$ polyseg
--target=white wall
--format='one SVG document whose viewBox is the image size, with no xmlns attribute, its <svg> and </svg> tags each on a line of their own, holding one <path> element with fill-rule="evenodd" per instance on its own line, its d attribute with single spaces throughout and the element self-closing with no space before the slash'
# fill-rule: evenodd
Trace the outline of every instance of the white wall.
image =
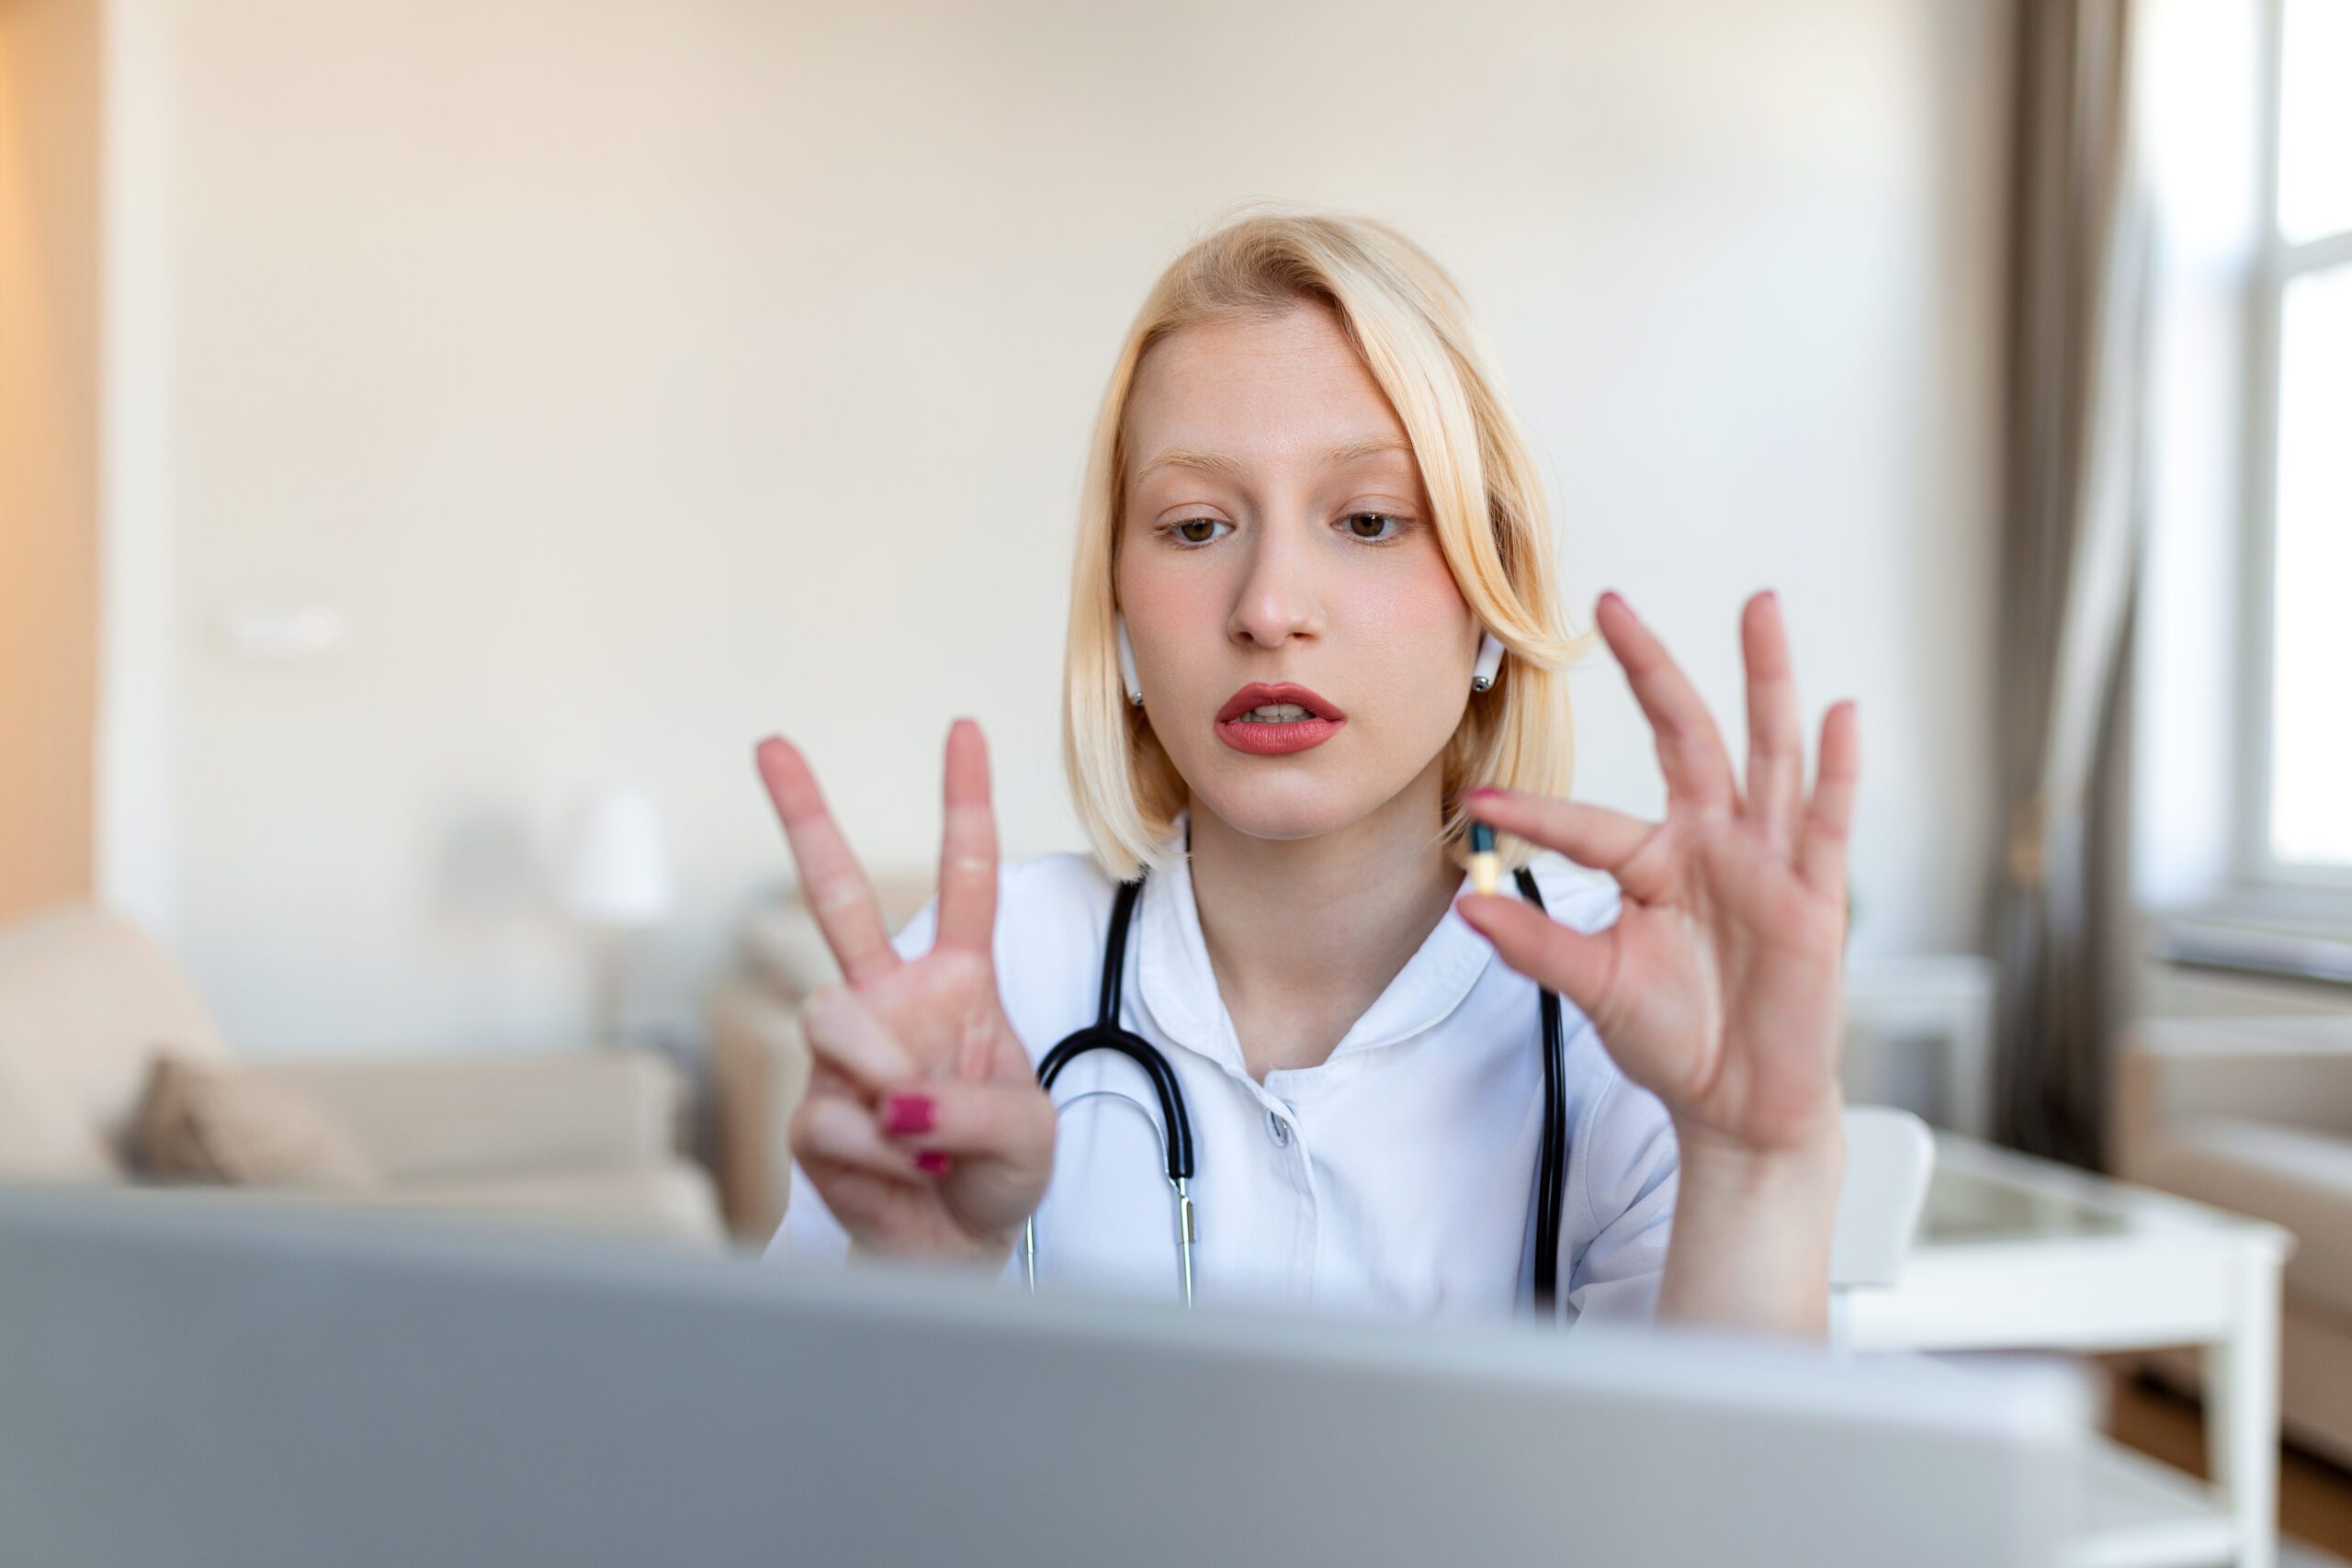
<svg viewBox="0 0 2352 1568">
<path fill-rule="evenodd" d="M 637 780 L 665 807 L 681 866 L 684 911 L 647 965 L 645 997 L 686 1017 L 748 898 L 789 873 L 748 759 L 755 737 L 780 728 L 808 747 L 870 863 L 922 863 L 935 852 L 940 744 L 952 716 L 978 715 L 991 739 L 1007 854 L 1079 846 L 1058 768 L 1057 686 L 1071 513 L 1087 423 L 1120 333 L 1158 268 L 1219 207 L 1256 194 L 1331 202 L 1398 220 L 1457 271 L 1558 474 L 1577 617 L 1611 584 L 1663 626 L 1737 734 L 1736 608 L 1748 590 L 1777 584 L 1794 623 L 1807 710 L 1858 694 L 1865 740 L 1856 946 L 1884 951 L 1973 945 L 1986 841 L 2001 8 L 1967 0 L 1739 0 L 1104 5 L 503 0 L 117 0 L 118 49 L 143 63 L 119 117 L 118 220 L 151 240 L 114 307 L 117 363 L 149 368 L 115 412 L 113 531 L 172 564 L 160 581 L 116 585 L 107 876 L 187 951 L 233 1033 L 264 1051 L 562 1040 L 584 1015 L 580 953 L 539 889 L 571 809 L 595 784 Z M 1583 677 L 1582 786 L 1591 797 L 1653 810 L 1661 799 L 1646 734 L 1611 669 Z M 286 664 L 232 658 L 217 632 L 231 609 L 336 606 L 353 630 L 332 656 Z"/>
</svg>

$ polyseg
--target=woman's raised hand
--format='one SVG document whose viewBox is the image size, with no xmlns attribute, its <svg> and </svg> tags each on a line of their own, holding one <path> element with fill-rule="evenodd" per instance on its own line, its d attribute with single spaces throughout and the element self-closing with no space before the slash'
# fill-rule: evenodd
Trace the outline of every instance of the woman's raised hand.
<svg viewBox="0 0 2352 1568">
<path fill-rule="evenodd" d="M 1776 598 L 1768 592 L 1750 598 L 1742 615 L 1749 739 L 1746 790 L 1739 787 L 1715 722 L 1661 643 L 1616 594 L 1602 595 L 1596 619 L 1654 730 L 1669 795 L 1664 821 L 1653 823 L 1594 806 L 1501 791 L 1472 793 L 1470 816 L 1613 875 L 1623 895 L 1617 922 L 1592 934 L 1577 931 L 1511 897 L 1465 896 L 1459 908 L 1512 967 L 1570 998 L 1593 1021 L 1602 1043 L 1630 1078 L 1657 1094 L 1674 1116 L 1687 1169 L 1707 1144 L 1740 1157 L 1842 1151 L 1838 1118 L 1843 951 L 1847 914 L 1847 840 L 1860 760 L 1854 704 L 1835 704 L 1823 719 L 1816 783 L 1805 790 L 1804 750 L 1787 640 Z"/>
<path fill-rule="evenodd" d="M 1000 1002 L 992 955 L 999 859 L 985 742 L 976 723 L 958 719 L 948 732 L 936 935 L 928 953 L 903 961 L 892 946 L 869 882 L 843 839 L 800 751 L 779 736 L 761 742 L 755 759 L 799 867 L 803 894 L 847 980 L 808 997 L 802 1017 L 815 1059 L 808 1092 L 790 1122 L 792 1153 L 859 1250 L 1001 1264 L 1045 1191 L 1052 1169 L 1055 1113 Z"/>
</svg>

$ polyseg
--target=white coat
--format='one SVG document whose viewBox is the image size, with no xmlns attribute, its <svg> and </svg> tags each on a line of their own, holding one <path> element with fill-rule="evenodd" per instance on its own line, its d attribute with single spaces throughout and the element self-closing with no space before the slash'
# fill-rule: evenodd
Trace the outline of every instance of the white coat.
<svg viewBox="0 0 2352 1568">
<path fill-rule="evenodd" d="M 1126 953 L 1121 1022 L 1168 1055 L 1182 1086 L 1194 1134 L 1197 1299 L 1266 1302 L 1400 1316 L 1491 1316 L 1522 1309 L 1532 1295 L 1534 1179 L 1543 1106 L 1539 991 L 1452 908 L 1323 1064 L 1250 1077 L 1204 944 L 1187 861 L 1146 880 Z M 1568 1162 L 1560 1245 L 1563 1314 L 1647 1319 L 1655 1311 L 1676 1194 L 1677 1141 L 1662 1102 L 1624 1077 L 1581 1011 L 1564 996 Z M 1171 1194 L 1156 1135 L 1157 1102 L 1144 1073 L 1115 1053 L 1093 1050 L 1070 1062 L 1055 1086 L 1060 1114 L 1053 1179 L 1037 1214 L 1040 1289 L 1050 1283 L 1174 1297 L 1180 1289 Z M 1093 1022 L 1114 886 L 1085 854 L 1060 852 L 1001 864 L 993 949 L 1002 1005 L 1035 1063 L 1069 1033 Z M 1546 852 L 1532 866 L 1551 917 L 1586 931 L 1611 923 L 1619 904 L 1615 885 Z M 790 1209 L 768 1255 L 804 1260 L 842 1258 L 848 1240 L 805 1173 L 795 1169 Z M 909 958 L 929 950 L 935 924 L 935 897 L 893 940 Z M 1150 1111 L 1116 1099 L 1069 1100 L 1091 1089 L 1120 1089 Z M 1017 1247 L 1005 1278 L 1022 1278 Z M 1170 840 L 1186 842 L 1181 816 Z"/>
</svg>

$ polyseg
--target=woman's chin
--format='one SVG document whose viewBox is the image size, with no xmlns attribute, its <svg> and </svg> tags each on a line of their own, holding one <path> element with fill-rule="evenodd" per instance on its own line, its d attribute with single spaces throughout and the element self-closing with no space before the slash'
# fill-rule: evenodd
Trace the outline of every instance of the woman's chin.
<svg viewBox="0 0 2352 1568">
<path fill-rule="evenodd" d="M 1301 773 L 1283 778 L 1225 778 L 1192 791 L 1195 816 L 1205 809 L 1236 832 L 1250 838 L 1272 840 L 1305 840 L 1335 831 L 1362 819 L 1378 803 L 1344 796 L 1328 783 Z"/>
</svg>

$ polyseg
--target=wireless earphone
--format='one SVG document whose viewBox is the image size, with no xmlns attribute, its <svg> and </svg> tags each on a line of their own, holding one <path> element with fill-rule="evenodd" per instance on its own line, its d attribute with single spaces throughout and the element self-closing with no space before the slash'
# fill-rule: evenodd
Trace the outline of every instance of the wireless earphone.
<svg viewBox="0 0 2352 1568">
<path fill-rule="evenodd" d="M 1117 645 L 1122 674 L 1129 702 L 1133 705 L 1140 706 L 1144 700 L 1131 645 L 1123 613 L 1117 618 Z"/>
<path fill-rule="evenodd" d="M 1144 697 L 1123 613 L 1116 617 L 1116 637 L 1121 672 L 1128 700 L 1132 705 L 1142 706 Z M 1491 689 L 1506 650 L 1490 630 L 1485 634 L 1473 678 L 1473 690 L 1482 693 Z"/>
<path fill-rule="evenodd" d="M 1474 691 L 1482 693 L 1490 689 L 1498 673 L 1504 652 L 1503 647 L 1492 632 L 1488 631 L 1485 634 L 1477 661 L 1475 668 L 1472 684 Z"/>
</svg>

